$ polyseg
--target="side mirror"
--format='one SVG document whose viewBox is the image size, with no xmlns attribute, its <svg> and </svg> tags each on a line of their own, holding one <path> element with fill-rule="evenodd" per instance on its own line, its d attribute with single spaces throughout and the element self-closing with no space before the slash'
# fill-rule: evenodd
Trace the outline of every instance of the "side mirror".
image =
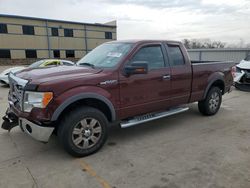
<svg viewBox="0 0 250 188">
<path fill-rule="evenodd" d="M 133 62 L 129 65 L 125 66 L 125 67 L 124 71 L 127 76 L 135 74 L 147 74 L 148 72 L 148 63 L 145 61 L 137 61 Z"/>
</svg>

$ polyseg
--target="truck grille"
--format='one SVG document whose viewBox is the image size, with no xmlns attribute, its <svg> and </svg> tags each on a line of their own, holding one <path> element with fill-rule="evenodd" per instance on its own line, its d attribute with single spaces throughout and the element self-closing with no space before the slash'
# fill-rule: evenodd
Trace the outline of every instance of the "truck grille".
<svg viewBox="0 0 250 188">
<path fill-rule="evenodd" d="M 12 102 L 16 108 L 22 110 L 22 106 L 23 94 L 24 94 L 23 89 L 25 85 L 24 86 L 22 81 L 22 83 L 19 83 L 18 80 L 20 80 L 25 81 L 21 79 L 16 77 L 12 74 L 13 75 L 9 76 L 9 82 L 10 88 L 9 93 L 8 100 Z"/>
</svg>

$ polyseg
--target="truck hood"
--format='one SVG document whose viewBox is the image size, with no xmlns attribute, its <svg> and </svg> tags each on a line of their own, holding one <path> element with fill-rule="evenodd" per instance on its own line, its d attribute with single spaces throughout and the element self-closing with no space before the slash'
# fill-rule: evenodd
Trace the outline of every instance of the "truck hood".
<svg viewBox="0 0 250 188">
<path fill-rule="evenodd" d="M 242 69 L 250 69 L 250 61 L 247 61 L 243 60 L 236 66 Z"/>
<path fill-rule="evenodd" d="M 72 79 L 98 73 L 102 71 L 101 69 L 93 69 L 88 67 L 72 66 L 56 66 L 54 67 L 47 67 L 31 69 L 25 69 L 20 72 L 19 72 L 16 74 L 17 76 L 26 80 L 32 81 L 32 83 L 37 84 L 38 84 L 50 81 Z"/>
</svg>

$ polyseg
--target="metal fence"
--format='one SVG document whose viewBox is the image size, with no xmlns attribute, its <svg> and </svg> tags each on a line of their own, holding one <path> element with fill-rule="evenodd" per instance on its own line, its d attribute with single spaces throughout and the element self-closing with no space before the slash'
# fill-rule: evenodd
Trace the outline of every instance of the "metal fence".
<svg viewBox="0 0 250 188">
<path fill-rule="evenodd" d="M 234 48 L 236 49 L 229 48 L 225 48 L 223 49 L 188 49 L 188 52 L 191 60 L 210 61 L 232 61 L 236 63 L 238 63 L 243 59 L 249 54 L 250 54 L 250 48 Z"/>
</svg>

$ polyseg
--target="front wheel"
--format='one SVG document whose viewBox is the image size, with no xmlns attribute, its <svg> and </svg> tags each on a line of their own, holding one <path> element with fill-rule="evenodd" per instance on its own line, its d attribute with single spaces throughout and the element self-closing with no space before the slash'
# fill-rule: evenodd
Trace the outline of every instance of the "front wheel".
<svg viewBox="0 0 250 188">
<path fill-rule="evenodd" d="M 203 100 L 198 102 L 198 106 L 199 110 L 203 115 L 207 115 L 208 116 L 213 115 L 217 113 L 220 107 L 222 100 L 222 95 L 221 90 L 217 87 L 212 87 L 209 91 L 205 99 Z"/>
<path fill-rule="evenodd" d="M 94 153 L 98 151 L 104 144 L 107 138 L 107 126 L 108 122 L 105 116 L 102 112 L 97 109 L 90 107 L 79 107 L 72 111 L 68 115 L 64 116 L 58 129 L 58 134 L 59 140 L 63 146 L 66 151 L 70 154 L 77 157 L 81 157 L 89 155 Z"/>
</svg>

